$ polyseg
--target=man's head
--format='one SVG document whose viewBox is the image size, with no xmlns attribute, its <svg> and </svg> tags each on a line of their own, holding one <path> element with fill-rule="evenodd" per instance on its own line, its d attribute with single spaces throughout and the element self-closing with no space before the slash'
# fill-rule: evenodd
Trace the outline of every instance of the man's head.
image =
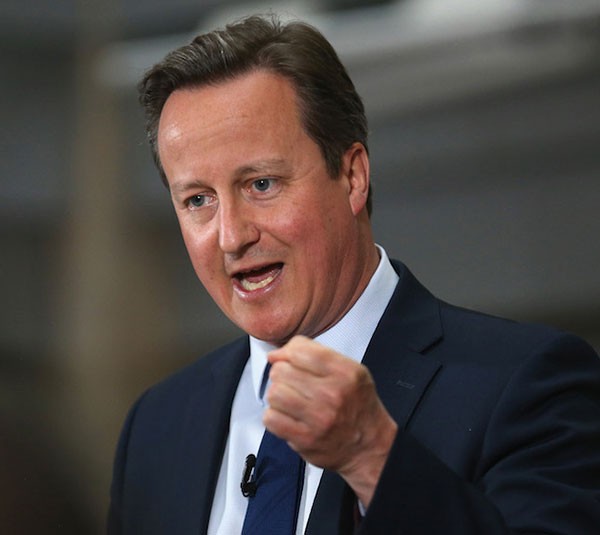
<svg viewBox="0 0 600 535">
<path fill-rule="evenodd" d="M 366 148 L 360 140 L 348 136 L 348 144 L 333 144 L 340 153 L 335 173 L 323 147 L 308 131 L 305 100 L 292 76 L 261 65 L 226 73 L 203 83 L 181 83 L 162 93 L 154 130 L 156 156 L 168 185 L 187 249 L 199 279 L 225 314 L 250 335 L 275 344 L 282 344 L 298 333 L 312 337 L 332 326 L 345 314 L 363 291 L 376 267 L 378 256 L 373 243 L 367 207 L 369 187 L 369 162 Z M 217 47 L 212 51 L 221 59 L 223 48 Z M 174 78 L 163 74 L 161 80 Z"/>
<path fill-rule="evenodd" d="M 147 133 L 153 156 L 164 182 L 169 186 L 160 160 L 157 142 L 158 127 L 163 106 L 173 91 L 183 88 L 217 84 L 257 69 L 270 71 L 286 78 L 292 83 L 297 93 L 302 123 L 307 133 L 320 148 L 331 176 L 338 177 L 343 153 L 355 142 L 359 142 L 367 149 L 368 128 L 363 104 L 335 51 L 327 40 L 313 27 L 301 22 L 280 23 L 276 18 L 253 16 L 215 31 L 198 36 L 193 42 L 170 53 L 144 76 L 138 87 L 141 102 L 145 111 Z M 366 209 L 371 213 L 371 192 Z"/>
</svg>

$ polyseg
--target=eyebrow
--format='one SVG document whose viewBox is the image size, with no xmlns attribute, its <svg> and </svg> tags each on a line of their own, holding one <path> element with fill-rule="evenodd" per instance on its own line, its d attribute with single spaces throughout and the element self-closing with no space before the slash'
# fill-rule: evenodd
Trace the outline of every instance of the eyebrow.
<svg viewBox="0 0 600 535">
<path fill-rule="evenodd" d="M 258 161 L 238 167 L 233 174 L 236 177 L 242 177 L 250 174 L 276 171 L 280 171 L 287 168 L 287 164 L 283 159 L 277 158 L 273 158 Z M 184 193 L 193 189 L 202 188 L 208 186 L 200 179 L 194 179 L 194 180 L 182 182 L 177 182 L 170 187 L 171 192 L 176 193 Z"/>
<path fill-rule="evenodd" d="M 199 180 L 193 180 L 189 182 L 180 182 L 176 183 L 169 187 L 169 190 L 173 193 L 184 193 L 190 190 L 204 187 L 205 185 Z"/>
</svg>

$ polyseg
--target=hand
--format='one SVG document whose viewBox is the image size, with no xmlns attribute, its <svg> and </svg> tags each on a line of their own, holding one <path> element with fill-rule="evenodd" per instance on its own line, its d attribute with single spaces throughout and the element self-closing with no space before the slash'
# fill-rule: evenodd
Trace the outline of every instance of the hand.
<svg viewBox="0 0 600 535">
<path fill-rule="evenodd" d="M 377 394 L 373 380 L 366 367 L 342 355 L 303 336 L 295 336 L 284 346 L 270 353 L 268 359 L 272 366 L 270 372 L 271 384 L 266 395 L 269 406 L 265 411 L 263 419 L 267 429 L 284 440 L 307 461 L 317 466 L 338 472 L 353 489 L 364 506 L 368 507 L 397 431 L 397 425 L 386 410 Z"/>
</svg>

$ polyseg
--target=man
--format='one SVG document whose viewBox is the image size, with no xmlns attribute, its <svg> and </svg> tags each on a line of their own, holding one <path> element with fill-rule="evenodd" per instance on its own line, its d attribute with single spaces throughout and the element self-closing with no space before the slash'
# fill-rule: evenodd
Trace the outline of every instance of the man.
<svg viewBox="0 0 600 535">
<path fill-rule="evenodd" d="M 459 309 L 436 300 L 401 263 L 389 260 L 384 250 L 375 245 L 371 234 L 367 129 L 362 103 L 330 44 L 309 25 L 253 17 L 204 35 L 172 53 L 146 74 L 140 85 L 150 144 L 159 170 L 170 191 L 184 240 L 198 277 L 219 307 L 249 335 L 208 355 L 146 392 L 133 408 L 124 427 L 116 456 L 109 524 L 110 533 L 247 533 L 245 516 L 261 493 L 261 468 L 246 473 L 245 482 L 256 480 L 256 496 L 239 490 L 246 455 L 260 451 L 263 433 L 283 439 L 306 463 L 291 532 L 312 534 L 353 533 L 540 533 L 591 534 L 600 527 L 600 360 L 590 347 L 577 338 L 538 326 L 527 326 Z M 267 524 L 256 533 L 274 533 Z"/>
</svg>

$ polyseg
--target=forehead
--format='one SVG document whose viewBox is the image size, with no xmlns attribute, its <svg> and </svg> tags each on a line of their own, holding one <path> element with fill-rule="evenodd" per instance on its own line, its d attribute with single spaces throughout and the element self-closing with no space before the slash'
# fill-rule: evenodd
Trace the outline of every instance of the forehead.
<svg viewBox="0 0 600 535">
<path fill-rule="evenodd" d="M 218 84 L 176 90 L 166 101 L 160 120 L 158 134 L 158 153 L 167 179 L 170 183 L 199 177 L 222 176 L 223 172 L 249 165 L 257 161 L 285 160 L 288 166 L 298 166 L 308 160 L 313 164 L 322 158 L 318 147 L 304 129 L 297 104 L 297 95 L 293 84 L 285 77 L 266 71 L 255 71 Z"/>
<path fill-rule="evenodd" d="M 229 123 L 230 126 L 248 119 L 262 123 L 269 123 L 270 128 L 276 126 L 276 122 L 289 124 L 292 119 L 299 120 L 299 114 L 297 94 L 293 85 L 286 77 L 264 70 L 256 70 L 216 84 L 178 89 L 169 96 L 162 110 L 159 123 L 159 138 L 164 142 L 181 135 L 182 131 L 205 126 L 208 127 L 217 126 L 222 123 Z M 279 117 L 280 121 L 273 121 Z"/>
</svg>

